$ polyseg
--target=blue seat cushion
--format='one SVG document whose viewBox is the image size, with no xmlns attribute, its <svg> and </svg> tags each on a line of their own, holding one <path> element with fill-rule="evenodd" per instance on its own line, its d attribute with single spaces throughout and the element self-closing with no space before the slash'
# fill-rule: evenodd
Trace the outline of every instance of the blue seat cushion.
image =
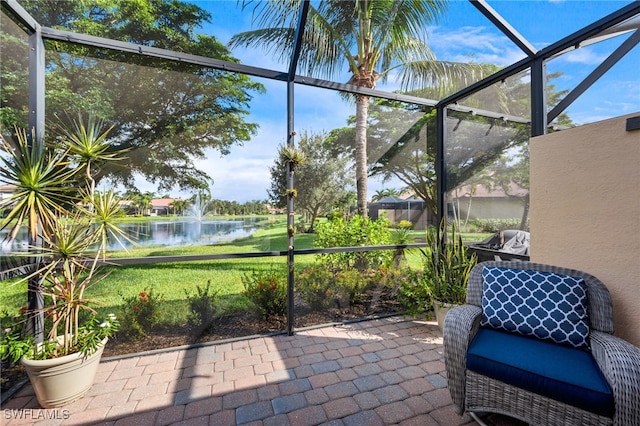
<svg viewBox="0 0 640 426">
<path fill-rule="evenodd" d="M 467 369 L 506 383 L 599 415 L 611 418 L 614 412 L 614 401 L 611 389 L 589 351 L 524 336 L 514 333 L 481 327 L 471 343 L 467 355 Z"/>
</svg>

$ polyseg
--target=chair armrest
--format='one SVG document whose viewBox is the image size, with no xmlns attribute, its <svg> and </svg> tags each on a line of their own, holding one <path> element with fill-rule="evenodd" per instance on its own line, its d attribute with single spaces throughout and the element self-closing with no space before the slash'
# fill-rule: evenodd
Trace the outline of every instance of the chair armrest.
<svg viewBox="0 0 640 426">
<path fill-rule="evenodd" d="M 445 318 L 443 330 L 444 351 L 444 355 L 449 391 L 454 404 L 455 411 L 459 414 L 464 413 L 466 365 L 467 350 L 471 341 L 474 337 L 479 328 L 482 311 L 480 307 L 473 305 L 463 305 L 450 309 Z"/>
<path fill-rule="evenodd" d="M 590 334 L 592 351 L 595 360 L 612 389 L 616 408 L 613 425 L 640 425 L 640 349 L 626 341 L 610 334 L 592 330 Z"/>
</svg>

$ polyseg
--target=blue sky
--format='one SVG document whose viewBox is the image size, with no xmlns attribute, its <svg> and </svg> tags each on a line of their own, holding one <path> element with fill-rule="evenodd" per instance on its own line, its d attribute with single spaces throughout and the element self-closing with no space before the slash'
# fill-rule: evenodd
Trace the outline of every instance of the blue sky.
<svg viewBox="0 0 640 426">
<path fill-rule="evenodd" d="M 261 125 L 258 135 L 241 147 L 234 147 L 231 154 L 222 158 L 216 153 L 198 164 L 215 179 L 212 189 L 213 198 L 242 201 L 265 199 L 270 177 L 268 169 L 272 164 L 277 145 L 286 141 L 286 88 L 283 83 L 260 80 L 267 87 L 267 93 L 256 97 L 252 103 L 250 120 Z M 439 22 L 428 28 L 429 44 L 439 60 L 483 62 L 506 66 L 524 57 L 523 53 L 470 4 L 463 0 L 450 1 L 449 11 Z M 503 1 L 488 0 L 490 5 L 536 48 L 541 49 L 632 2 L 628 1 L 576 1 L 572 0 L 538 1 Z M 640 48 L 636 48 L 567 110 L 575 123 L 587 123 L 640 111 Z M 353 106 L 344 102 L 333 92 L 298 86 L 296 90 L 296 131 L 321 131 L 344 126 L 346 118 L 354 112 Z M 562 77 L 553 81 L 559 89 L 571 89 L 583 79 L 627 37 L 618 37 L 610 41 L 580 49 L 548 63 L 548 72 L 563 72 Z M 240 12 L 236 0 L 195 1 L 193 2 L 212 13 L 213 19 L 202 31 L 214 35 L 223 42 L 227 42 L 232 35 L 251 28 L 250 14 Z M 233 54 L 245 64 L 284 71 L 287 66 L 276 62 L 261 51 L 238 49 Z M 374 180 L 370 182 L 370 194 L 383 187 L 396 187 L 392 183 L 384 185 Z M 395 90 L 393 83 L 378 87 L 385 90 Z M 345 82 L 349 77 L 346 72 L 338 81 Z"/>
</svg>

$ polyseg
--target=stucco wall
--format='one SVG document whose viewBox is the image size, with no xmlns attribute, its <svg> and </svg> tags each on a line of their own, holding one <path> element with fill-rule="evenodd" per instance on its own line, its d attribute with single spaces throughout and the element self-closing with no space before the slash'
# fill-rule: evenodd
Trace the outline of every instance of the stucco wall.
<svg viewBox="0 0 640 426">
<path fill-rule="evenodd" d="M 538 137 L 531 139 L 531 261 L 558 265 L 586 271 L 597 277 L 605 283 L 612 295 L 616 334 L 640 347 L 640 130 L 625 131 L 626 118 L 640 115 L 636 113 L 629 116 L 613 119 Z"/>
</svg>

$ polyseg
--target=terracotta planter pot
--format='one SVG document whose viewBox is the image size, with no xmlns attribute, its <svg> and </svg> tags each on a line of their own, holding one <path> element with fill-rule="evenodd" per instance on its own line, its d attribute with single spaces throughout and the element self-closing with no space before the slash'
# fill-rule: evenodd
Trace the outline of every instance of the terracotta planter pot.
<svg viewBox="0 0 640 426">
<path fill-rule="evenodd" d="M 37 399 L 42 408 L 54 408 L 66 405 L 83 397 L 91 389 L 104 348 L 108 338 L 105 338 L 95 352 L 86 358 L 82 353 L 76 353 L 57 358 L 42 360 L 21 359 L 35 392 Z"/>
</svg>

